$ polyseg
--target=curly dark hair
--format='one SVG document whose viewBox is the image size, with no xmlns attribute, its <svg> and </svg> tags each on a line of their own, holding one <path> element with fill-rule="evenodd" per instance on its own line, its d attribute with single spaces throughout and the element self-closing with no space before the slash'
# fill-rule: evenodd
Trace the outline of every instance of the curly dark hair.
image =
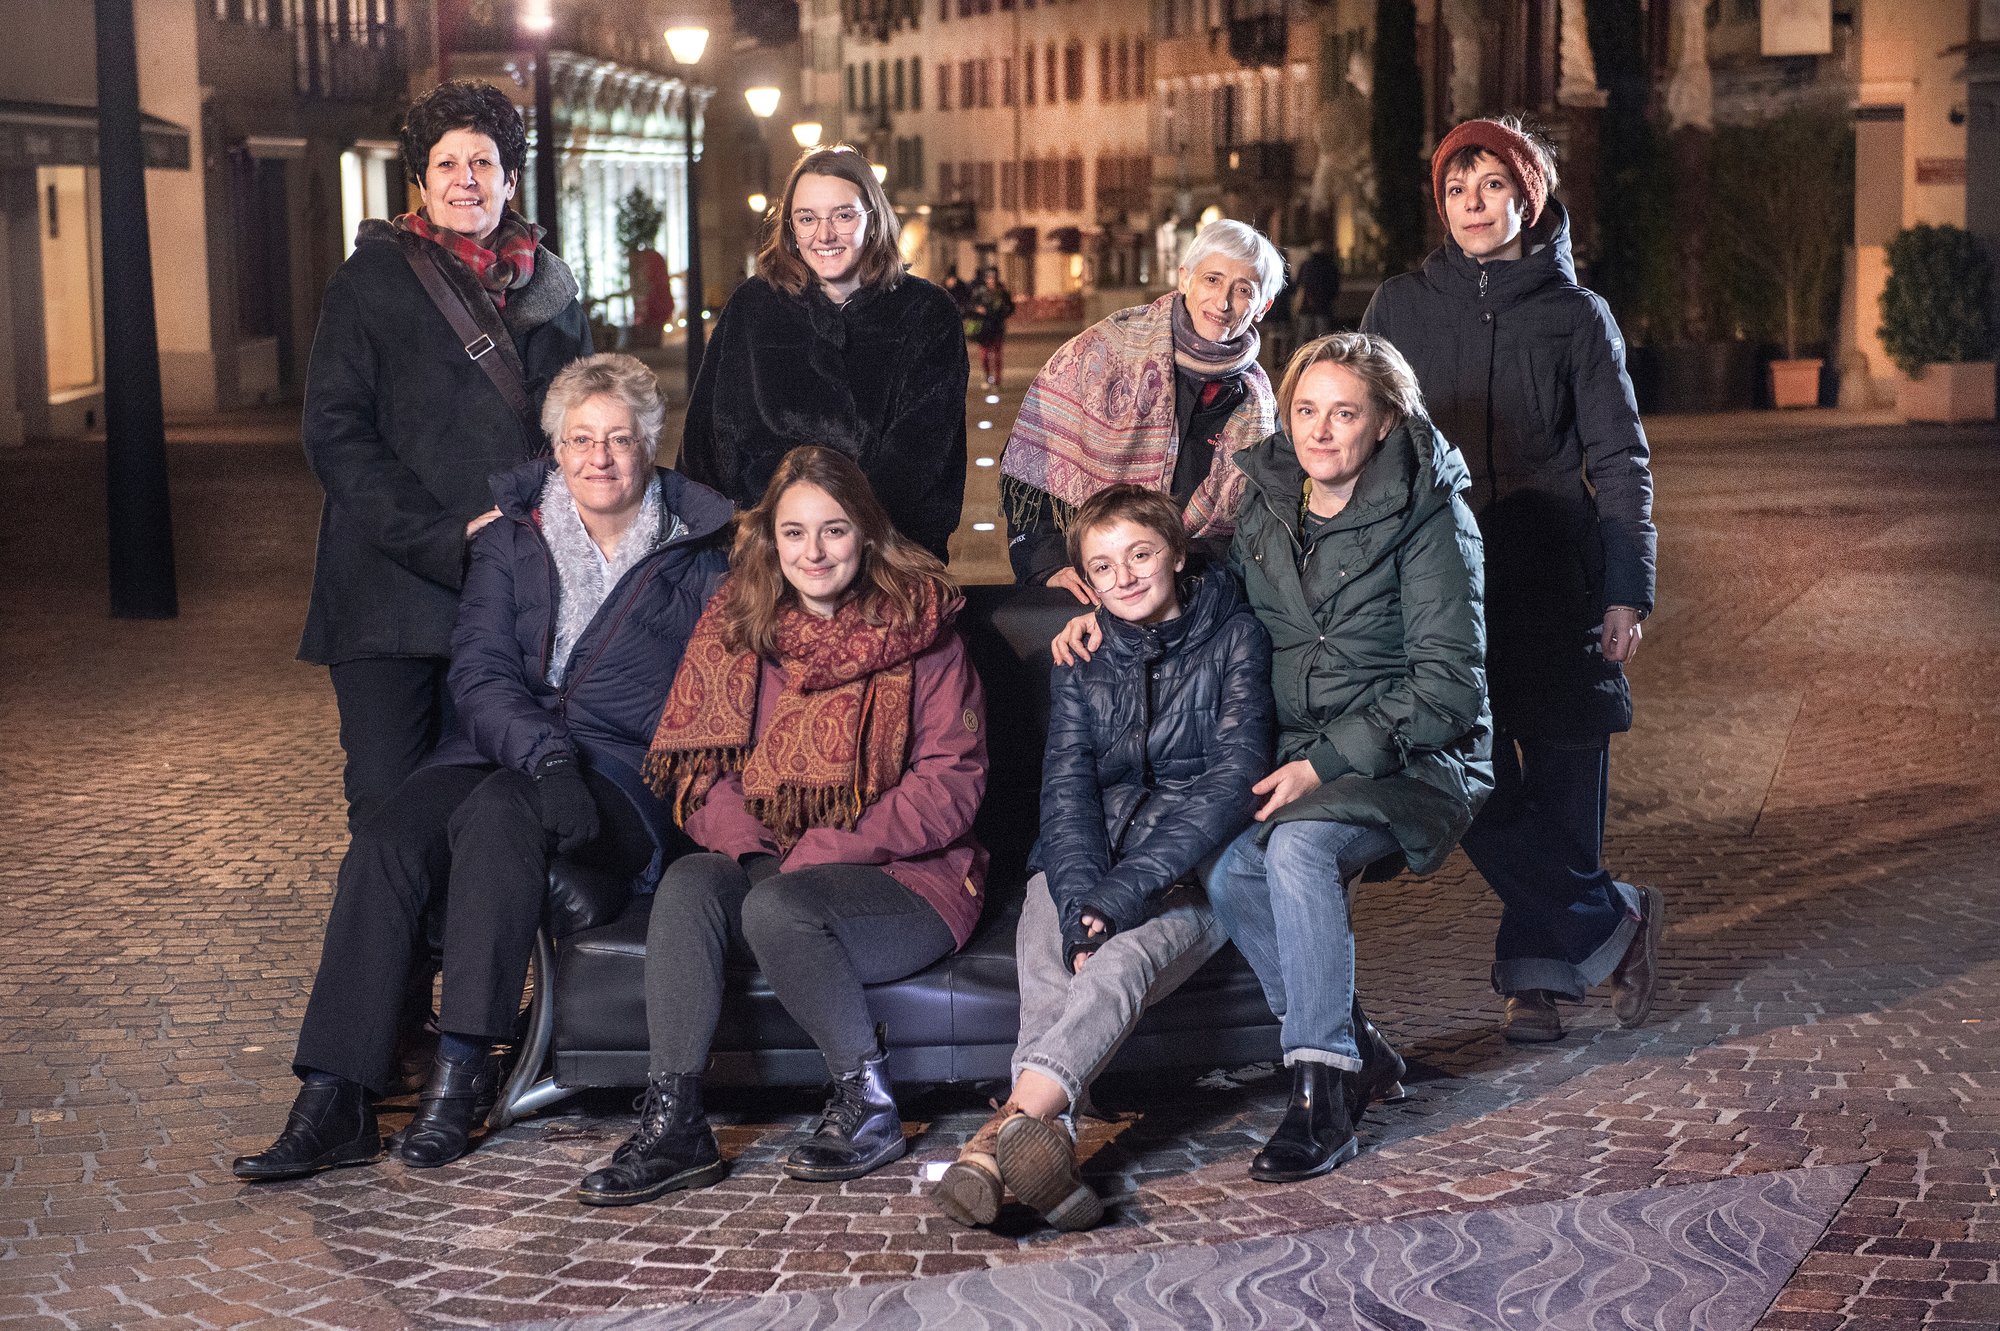
<svg viewBox="0 0 2000 1331">
<path fill-rule="evenodd" d="M 508 178 L 518 179 L 525 165 L 527 140 L 521 115 L 506 94 L 493 84 L 471 79 L 455 79 L 438 85 L 411 105 L 399 135 L 401 151 L 409 181 L 418 186 L 424 185 L 430 151 L 445 134 L 458 129 L 469 129 L 489 136 L 497 146 L 503 171 Z"/>
</svg>

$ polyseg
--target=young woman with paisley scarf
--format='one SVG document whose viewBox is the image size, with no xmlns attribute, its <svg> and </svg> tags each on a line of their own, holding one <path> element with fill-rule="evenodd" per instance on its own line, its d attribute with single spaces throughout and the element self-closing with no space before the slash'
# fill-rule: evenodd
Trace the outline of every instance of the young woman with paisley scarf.
<svg viewBox="0 0 2000 1331">
<path fill-rule="evenodd" d="M 1064 587 L 1081 601 L 1095 606 L 1100 600 L 1070 564 L 1064 534 L 1078 504 L 1113 484 L 1132 483 L 1172 495 L 1198 554 L 1217 555 L 1225 551 L 1244 483 L 1233 457 L 1275 429 L 1275 402 L 1270 381 L 1257 362 L 1260 341 L 1255 327 L 1284 285 L 1284 262 L 1267 238 L 1242 222 L 1218 221 L 1201 230 L 1179 270 L 1180 289 L 1151 303 L 1114 313 L 1061 346 L 1032 381 L 1001 459 L 1001 496 L 1008 523 L 1009 554 L 1018 583 Z"/>
<path fill-rule="evenodd" d="M 783 458 L 758 504 L 739 517 L 729 579 L 699 620 L 663 711 L 647 762 L 647 778 L 703 852 L 677 859 L 663 877 L 649 923 L 645 985 L 652 1066 L 636 1132 L 577 1191 L 585 1205 L 628 1205 L 719 1180 L 727 1171 L 702 1108 L 702 1076 L 719 1016 L 726 956 L 746 948 L 786 1009 L 825 1054 L 834 1087 L 813 1136 L 792 1151 L 784 1171 L 809 1182 L 855 1179 L 905 1153 L 901 1123 L 886 1071 L 886 1034 L 871 1021 L 862 986 L 908 976 L 964 945 L 982 910 L 986 855 L 971 833 L 988 772 L 983 690 L 952 623 L 961 601 L 941 562 L 894 529 L 858 465 L 832 449 L 806 445 Z"/>
</svg>

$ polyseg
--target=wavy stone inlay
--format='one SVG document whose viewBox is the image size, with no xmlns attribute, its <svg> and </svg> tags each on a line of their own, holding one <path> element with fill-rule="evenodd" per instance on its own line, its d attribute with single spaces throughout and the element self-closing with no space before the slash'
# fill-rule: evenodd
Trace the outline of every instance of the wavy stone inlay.
<svg viewBox="0 0 2000 1331">
<path fill-rule="evenodd" d="M 1018 1265 L 931 1279 L 541 1323 L 549 1331 L 860 1331 L 1033 1331 L 1210 1326 L 1256 1331 L 1352 1327 L 1359 1331 L 1426 1331 L 1433 1327 L 1518 1331 L 1732 1331 L 1755 1323 L 1858 1181 L 1861 1166 L 1799 1170 L 1376 1225 L 1329 1228 L 1286 1237 L 1206 1246 L 1165 1247 L 1114 1256 Z"/>
</svg>

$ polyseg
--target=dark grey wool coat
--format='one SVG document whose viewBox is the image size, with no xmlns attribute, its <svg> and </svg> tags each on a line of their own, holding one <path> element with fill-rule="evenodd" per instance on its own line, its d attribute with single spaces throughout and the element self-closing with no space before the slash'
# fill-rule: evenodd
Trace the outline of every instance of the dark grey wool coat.
<svg viewBox="0 0 2000 1331">
<path fill-rule="evenodd" d="M 548 451 L 539 430 L 525 429 L 426 293 L 401 251 L 391 225 L 372 219 L 361 226 L 355 251 L 336 271 L 325 293 L 308 369 L 302 428 L 305 453 L 325 492 L 310 603 L 298 658 L 323 665 L 374 657 L 446 657 L 466 567 L 465 524 L 492 506 L 488 477 Z M 553 374 L 592 349 L 576 282 L 559 258 L 543 248 L 528 286 L 511 294 L 500 315 L 525 366 L 525 385 L 538 413 Z M 467 270 L 452 258 L 441 267 L 470 300 L 491 302 Z"/>
</svg>

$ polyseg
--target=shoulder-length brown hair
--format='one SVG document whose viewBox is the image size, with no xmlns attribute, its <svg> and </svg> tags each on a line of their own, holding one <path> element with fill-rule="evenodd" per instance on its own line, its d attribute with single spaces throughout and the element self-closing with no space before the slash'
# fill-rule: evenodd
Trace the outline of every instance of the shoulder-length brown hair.
<svg viewBox="0 0 2000 1331">
<path fill-rule="evenodd" d="M 845 455 L 823 446 L 805 445 L 793 449 L 781 461 L 758 504 L 737 516 L 722 630 L 723 643 L 731 652 L 752 651 L 762 656 L 775 656 L 778 620 L 782 611 L 798 604 L 797 594 L 780 569 L 775 534 L 775 512 L 783 495 L 796 484 L 812 484 L 830 496 L 851 519 L 862 546 L 861 564 L 848 594 L 857 597 L 863 618 L 873 626 L 906 628 L 919 614 L 921 586 L 928 581 L 947 599 L 957 595 L 958 587 L 936 556 L 897 533 L 860 468 Z"/>
<path fill-rule="evenodd" d="M 858 274 L 863 286 L 893 288 L 905 273 L 898 245 L 900 223 L 882 185 L 875 177 L 867 158 L 852 146 L 839 144 L 805 151 L 793 167 L 774 215 L 766 222 L 766 237 L 757 257 L 757 273 L 774 287 L 793 295 L 802 294 L 817 277 L 800 253 L 791 222 L 796 189 L 801 176 L 811 174 L 838 178 L 855 186 L 867 211 L 866 236 L 858 261 Z"/>
</svg>

